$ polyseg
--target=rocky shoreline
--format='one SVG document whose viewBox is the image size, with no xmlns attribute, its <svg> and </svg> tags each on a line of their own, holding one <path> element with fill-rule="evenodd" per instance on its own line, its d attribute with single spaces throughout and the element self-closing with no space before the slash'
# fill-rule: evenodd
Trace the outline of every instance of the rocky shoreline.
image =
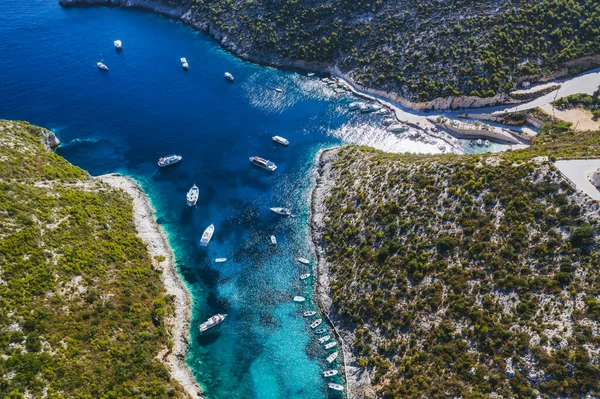
<svg viewBox="0 0 600 399">
<path fill-rule="evenodd" d="M 241 48 L 230 38 L 224 34 L 212 23 L 202 20 L 198 20 L 197 15 L 190 9 L 180 6 L 171 6 L 164 3 L 160 0 L 59 0 L 59 4 L 64 7 L 87 6 L 103 6 L 146 10 L 179 21 L 196 30 L 204 32 L 211 36 L 226 50 L 244 60 L 261 65 L 285 69 L 295 69 L 338 77 L 346 82 L 358 92 L 367 95 L 376 96 L 394 103 L 406 109 L 418 111 L 435 109 L 442 110 L 476 108 L 508 104 L 518 104 L 523 101 L 515 100 L 505 93 L 500 93 L 493 97 L 455 96 L 434 99 L 423 102 L 414 102 L 394 92 L 388 92 L 371 88 L 363 87 L 355 82 L 349 74 L 341 71 L 337 66 L 323 63 L 313 63 L 295 59 L 285 58 L 272 54 L 257 54 Z"/>
<path fill-rule="evenodd" d="M 344 324 L 337 318 L 337 311 L 332 303 L 329 284 L 329 268 L 325 256 L 323 245 L 323 232 L 325 220 L 326 208 L 324 201 L 333 187 L 335 180 L 333 172 L 333 165 L 337 158 L 339 148 L 331 148 L 319 152 L 316 157 L 317 169 L 316 183 L 311 194 L 310 215 L 310 232 L 317 261 L 315 272 L 316 282 L 314 287 L 317 305 L 320 311 L 332 329 L 340 345 L 342 357 L 342 371 L 345 377 L 346 398 L 351 399 L 375 395 L 370 385 L 371 383 L 370 377 L 364 369 L 358 366 L 357 360 L 350 349 L 353 345 L 354 335 L 351 328 L 345 329 L 340 329 Z"/>
<path fill-rule="evenodd" d="M 170 328 L 171 338 L 174 344 L 171 350 L 165 348 L 158 354 L 158 358 L 166 364 L 173 378 L 177 380 L 183 387 L 186 393 L 192 398 L 200 398 L 203 391 L 188 368 L 185 361 L 187 349 L 189 324 L 191 317 L 191 296 L 187 288 L 180 278 L 177 271 L 173 252 L 162 229 L 156 222 L 153 209 L 150 204 L 148 199 L 138 184 L 133 179 L 117 174 L 107 174 L 95 178 L 115 188 L 123 190 L 133 198 L 134 221 L 138 235 L 147 245 L 148 251 L 155 267 L 162 269 L 162 282 L 168 294 L 173 296 L 175 309 L 173 316 L 166 321 Z M 164 261 L 157 260 L 162 256 Z"/>
</svg>

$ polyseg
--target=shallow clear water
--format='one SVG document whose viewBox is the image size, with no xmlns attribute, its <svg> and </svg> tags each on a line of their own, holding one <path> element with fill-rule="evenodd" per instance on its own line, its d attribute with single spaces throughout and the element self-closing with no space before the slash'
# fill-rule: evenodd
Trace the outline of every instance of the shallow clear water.
<svg viewBox="0 0 600 399">
<path fill-rule="evenodd" d="M 301 73 L 264 68 L 241 61 L 220 49 L 210 38 L 173 21 L 145 12 L 100 8 L 62 9 L 55 0 L 3 0 L 0 4 L 0 118 L 25 120 L 54 130 L 63 144 L 57 152 L 94 175 L 120 171 L 137 179 L 148 194 L 175 251 L 179 269 L 193 295 L 194 305 L 188 363 L 210 398 L 320 398 L 340 396 L 328 391 L 320 373 L 325 369 L 326 351 L 319 346 L 300 312 L 314 307 L 311 302 L 312 279 L 300 283 L 297 276 L 310 270 L 293 259 L 300 255 L 314 260 L 309 244 L 308 203 L 313 163 L 317 150 L 344 142 L 357 142 L 395 151 L 436 152 L 437 147 L 400 139 L 378 127 L 381 116 L 348 113 L 345 108 L 352 98 L 335 95 L 316 78 L 309 78 Z M 202 336 L 197 332 L 197 324 L 218 311 L 230 315 L 222 326 Z M 249 165 L 248 157 L 256 154 L 270 159 L 279 166 L 274 174 Z M 179 165 L 159 170 L 155 164 L 160 155 L 179 153 L 185 159 Z M 197 208 L 186 207 L 185 194 L 194 182 L 201 189 Z M 198 246 L 201 233 L 212 222 L 217 229 L 208 248 Z M 283 218 L 268 211 L 269 206 L 288 206 L 298 217 Z M 292 141 L 288 148 L 273 145 L 271 136 L 278 133 Z M 300 306 L 291 303 L 293 295 L 305 295 L 310 301 Z M 118 54 L 112 45 L 115 38 L 124 41 L 124 51 Z M 183 72 L 178 58 L 187 57 L 191 70 Z M 223 72 L 229 71 L 237 78 L 232 85 L 223 79 Z M 100 60 L 111 68 L 106 74 L 95 67 Z M 278 246 L 268 243 L 271 233 L 277 236 Z M 213 263 L 218 256 L 230 259 L 225 263 Z"/>
</svg>

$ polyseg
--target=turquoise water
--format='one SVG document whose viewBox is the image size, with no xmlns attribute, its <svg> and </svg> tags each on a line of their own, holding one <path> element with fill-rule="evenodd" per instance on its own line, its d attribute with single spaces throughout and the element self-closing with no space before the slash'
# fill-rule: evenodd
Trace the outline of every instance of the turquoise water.
<svg viewBox="0 0 600 399">
<path fill-rule="evenodd" d="M 176 22 L 144 12 L 103 8 L 62 9 L 55 0 L 3 0 L 0 5 L 0 118 L 26 120 L 54 130 L 63 144 L 57 152 L 94 175 L 117 171 L 132 176 L 140 182 L 150 198 L 176 254 L 179 271 L 193 294 L 193 316 L 187 362 L 209 398 L 311 398 L 340 397 L 329 391 L 321 375 L 328 352 L 319 345 L 301 312 L 311 308 L 312 278 L 301 283 L 297 277 L 311 269 L 294 261 L 298 255 L 314 260 L 309 241 L 308 206 L 315 155 L 320 149 L 345 142 L 357 142 L 395 151 L 435 152 L 437 147 L 400 139 L 380 128 L 380 116 L 347 113 L 346 108 L 352 97 L 334 95 L 320 80 L 298 72 L 276 70 L 245 63 L 223 51 L 213 40 Z M 197 325 L 218 311 L 230 315 L 222 326 L 202 336 L 197 332 Z M 248 157 L 254 155 L 269 158 L 279 166 L 274 174 L 249 165 Z M 155 163 L 160 156 L 172 153 L 182 154 L 183 163 L 159 171 Z M 201 188 L 198 206 L 192 209 L 185 205 L 185 194 L 194 182 Z M 198 246 L 203 229 L 215 223 L 215 234 L 208 248 Z M 289 206 L 298 217 L 283 218 L 268 211 L 269 206 Z M 274 145 L 270 136 L 277 134 L 288 138 L 292 144 L 287 148 Z M 293 295 L 305 295 L 310 301 L 302 305 L 291 304 Z M 124 41 L 124 51 L 118 54 L 112 45 L 115 38 Z M 191 70 L 183 72 L 178 58 L 187 57 Z M 223 79 L 223 72 L 229 71 L 237 78 L 232 85 Z M 99 71 L 95 64 L 101 60 L 111 69 L 108 73 Z M 271 233 L 277 236 L 278 246 L 268 243 Z M 230 259 L 225 263 L 213 263 L 218 256 Z"/>
</svg>

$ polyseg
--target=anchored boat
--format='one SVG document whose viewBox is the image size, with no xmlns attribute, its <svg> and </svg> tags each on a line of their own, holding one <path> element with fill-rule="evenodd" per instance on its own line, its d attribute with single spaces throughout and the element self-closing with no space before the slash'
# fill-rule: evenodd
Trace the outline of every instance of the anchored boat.
<svg viewBox="0 0 600 399">
<path fill-rule="evenodd" d="M 186 59 L 187 58 L 182 57 L 181 59 L 180 57 L 180 61 L 184 70 L 188 70 L 189 69 L 189 65 Z"/>
<path fill-rule="evenodd" d="M 329 355 L 326 359 L 328 363 L 332 363 L 338 356 L 338 352 L 337 351 Z"/>
<path fill-rule="evenodd" d="M 273 245 L 277 245 L 277 241 L 275 236 L 273 235 L 271 235 L 270 238 L 270 240 Z"/>
<path fill-rule="evenodd" d="M 343 391 L 344 389 L 344 387 L 342 385 L 333 383 L 329 383 L 328 386 L 330 389 L 338 391 Z"/>
<path fill-rule="evenodd" d="M 102 62 L 98 62 L 97 65 L 98 69 L 102 70 L 107 71 L 109 70 L 107 66 L 103 63 Z"/>
<path fill-rule="evenodd" d="M 176 155 L 170 155 L 165 157 L 161 157 L 158 162 L 158 166 L 160 167 L 164 167 L 172 165 L 177 163 L 181 161 L 182 160 L 182 156 Z"/>
<path fill-rule="evenodd" d="M 312 316 L 316 314 L 316 311 L 306 311 L 303 313 L 304 317 L 308 317 Z"/>
<path fill-rule="evenodd" d="M 213 261 L 215 261 L 215 263 L 222 263 L 227 261 L 227 258 L 217 258 Z"/>
<path fill-rule="evenodd" d="M 280 215 L 289 216 L 291 215 L 291 210 L 287 208 L 279 207 L 273 207 L 268 209 L 272 210 L 271 211 L 276 213 Z"/>
<path fill-rule="evenodd" d="M 364 103 L 360 102 L 351 102 L 353 103 L 349 104 L 348 109 L 349 111 L 353 111 L 361 109 L 362 106 L 364 106 Z"/>
<path fill-rule="evenodd" d="M 324 328 L 317 329 L 315 332 L 315 334 L 322 334 L 328 331 L 327 330 L 327 329 L 323 327 Z"/>
<path fill-rule="evenodd" d="M 308 278 L 309 276 L 310 278 L 310 274 L 308 272 L 307 274 L 303 274 L 300 276 L 300 280 L 304 280 Z"/>
<path fill-rule="evenodd" d="M 305 301 L 305 298 L 301 296 L 294 296 L 293 301 L 299 303 L 301 303 Z"/>
<path fill-rule="evenodd" d="M 186 197 L 187 203 L 188 206 L 192 207 L 196 205 L 198 198 L 199 193 L 199 189 L 194 183 L 193 185 L 188 192 Z"/>
<path fill-rule="evenodd" d="M 337 342 L 333 341 L 329 343 L 328 343 L 323 347 L 326 349 L 330 349 L 336 346 L 337 344 Z"/>
<path fill-rule="evenodd" d="M 251 163 L 264 169 L 266 169 L 270 171 L 274 171 L 278 168 L 277 167 L 274 163 L 268 160 L 266 160 L 257 156 L 255 156 L 249 158 Z"/>
<path fill-rule="evenodd" d="M 330 340 L 331 336 L 329 335 L 325 335 L 327 336 L 322 336 L 324 337 L 319 338 L 319 343 L 323 344 L 324 343 Z"/>
<path fill-rule="evenodd" d="M 301 263 L 305 264 L 309 264 L 310 262 L 309 260 L 305 258 L 300 257 L 296 259 Z"/>
<path fill-rule="evenodd" d="M 338 370 L 328 370 L 322 373 L 324 377 L 329 377 L 334 376 L 338 374 Z"/>
<path fill-rule="evenodd" d="M 280 136 L 273 136 L 272 139 L 274 142 L 282 145 L 287 146 L 289 145 L 289 141 L 286 139 Z"/>
<path fill-rule="evenodd" d="M 210 226 L 206 228 L 202 235 L 201 240 L 200 242 L 201 246 L 207 246 L 211 239 L 214 233 L 214 226 L 212 223 Z"/>
<path fill-rule="evenodd" d="M 229 82 L 233 82 L 234 80 L 234 78 L 232 74 L 228 72 L 225 72 L 224 76 L 226 80 L 231 81 Z"/>
<path fill-rule="evenodd" d="M 317 327 L 322 323 L 322 319 L 318 319 L 316 320 L 309 326 L 313 329 Z"/>
<path fill-rule="evenodd" d="M 223 322 L 227 316 L 227 314 L 218 314 L 211 317 L 203 323 L 199 325 L 199 330 L 201 333 L 205 332 L 210 329 L 217 326 Z"/>
<path fill-rule="evenodd" d="M 114 43 L 114 45 L 117 51 L 118 51 L 122 50 L 122 44 L 121 40 L 115 40 Z"/>
</svg>

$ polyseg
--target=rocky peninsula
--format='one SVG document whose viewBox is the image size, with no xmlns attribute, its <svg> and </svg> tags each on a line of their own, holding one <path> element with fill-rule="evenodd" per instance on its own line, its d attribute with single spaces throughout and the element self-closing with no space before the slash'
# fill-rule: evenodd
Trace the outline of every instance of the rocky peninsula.
<svg viewBox="0 0 600 399">
<path fill-rule="evenodd" d="M 270 3 L 265 0 L 248 3 L 194 0 L 59 0 L 62 6 L 95 5 L 144 9 L 170 17 L 211 35 L 226 49 L 246 60 L 276 67 L 297 68 L 340 76 L 361 90 L 383 96 L 410 109 L 438 109 L 479 107 L 522 100 L 508 96 L 510 92 L 532 82 L 545 81 L 591 69 L 599 65 L 600 42 L 591 22 L 597 17 L 598 11 L 593 0 L 582 0 L 572 4 L 567 2 L 522 0 L 517 3 L 485 0 L 475 4 L 460 4 L 415 0 L 348 3 L 343 0 L 331 0 L 323 3 L 305 2 Z M 565 42 L 562 37 L 574 38 Z"/>
</svg>

